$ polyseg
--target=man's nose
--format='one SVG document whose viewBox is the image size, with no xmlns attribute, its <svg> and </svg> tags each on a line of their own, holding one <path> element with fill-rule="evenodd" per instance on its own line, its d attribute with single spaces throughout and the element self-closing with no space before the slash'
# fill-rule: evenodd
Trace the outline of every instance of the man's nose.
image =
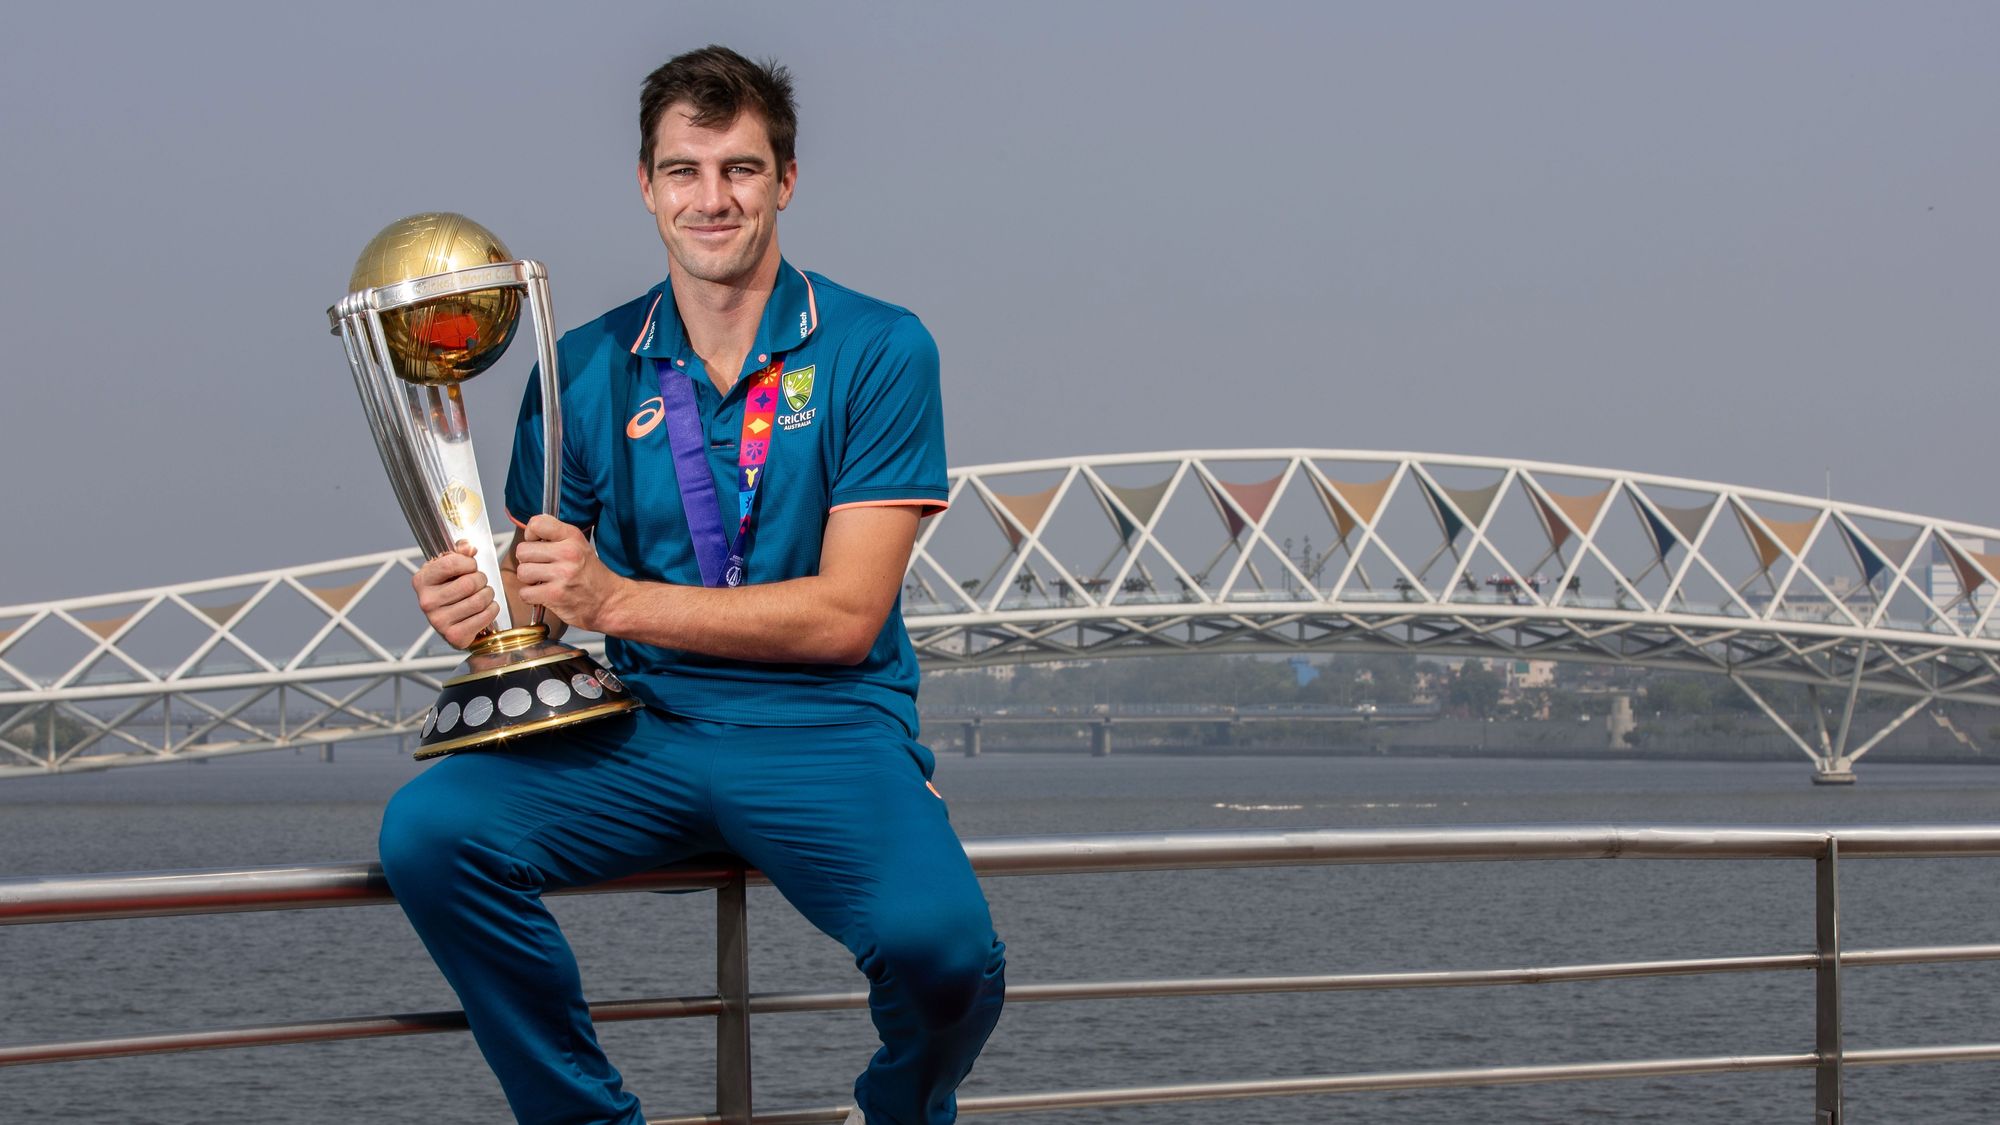
<svg viewBox="0 0 2000 1125">
<path fill-rule="evenodd" d="M 711 215 L 721 214 L 731 209 L 733 199 L 729 191 L 729 185 L 727 175 L 720 172 L 703 176 L 698 204 L 703 213 Z"/>
</svg>

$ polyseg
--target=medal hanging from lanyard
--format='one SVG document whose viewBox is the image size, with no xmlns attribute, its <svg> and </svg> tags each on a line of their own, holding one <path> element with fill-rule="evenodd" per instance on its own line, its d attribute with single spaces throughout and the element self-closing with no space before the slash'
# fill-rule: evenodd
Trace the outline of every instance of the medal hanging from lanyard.
<svg viewBox="0 0 2000 1125">
<path fill-rule="evenodd" d="M 755 505 L 763 480 L 773 428 L 782 360 L 773 360 L 770 365 L 749 376 L 738 453 L 738 523 L 733 548 L 721 522 L 716 491 L 706 452 L 707 441 L 691 379 L 663 359 L 655 360 L 664 413 L 664 419 L 684 510 L 704 587 L 739 586 L 746 580 L 746 562 L 754 521 Z"/>
</svg>

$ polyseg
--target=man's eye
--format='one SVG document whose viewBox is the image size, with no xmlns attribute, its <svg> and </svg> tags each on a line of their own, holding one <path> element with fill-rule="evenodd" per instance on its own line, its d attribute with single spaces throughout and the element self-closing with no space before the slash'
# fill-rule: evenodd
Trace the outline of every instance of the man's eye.
<svg viewBox="0 0 2000 1125">
<path fill-rule="evenodd" d="M 727 169 L 727 174 L 733 177 L 740 178 L 755 175 L 756 169 L 748 166 L 732 166 Z"/>
</svg>

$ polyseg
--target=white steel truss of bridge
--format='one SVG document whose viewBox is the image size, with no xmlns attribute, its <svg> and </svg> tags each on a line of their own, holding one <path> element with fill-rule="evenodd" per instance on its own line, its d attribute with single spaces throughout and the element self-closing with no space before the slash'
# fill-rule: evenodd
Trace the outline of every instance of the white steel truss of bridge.
<svg viewBox="0 0 2000 1125">
<path fill-rule="evenodd" d="M 1815 498 L 1700 481 L 1555 464 L 1397 452 L 1256 449 L 1092 456 L 961 468 L 952 472 L 949 510 L 924 522 L 900 605 L 925 669 L 1198 652 L 1293 654 L 1335 650 L 1586 661 L 1727 676 L 1784 731 L 1826 780 L 1839 780 L 1892 730 L 1936 701 L 2000 705 L 2000 530 Z M 170 586 L 0 608 L 0 777 L 103 768 L 403 735 L 417 727 L 442 675 L 459 660 L 421 621 L 407 579 L 421 559 L 410 549 Z M 1770 684 L 1805 684 L 1813 702 L 1804 715 L 1773 704 Z M 1887 716 L 1861 731 L 1855 702 L 1864 692 L 1893 697 Z"/>
</svg>

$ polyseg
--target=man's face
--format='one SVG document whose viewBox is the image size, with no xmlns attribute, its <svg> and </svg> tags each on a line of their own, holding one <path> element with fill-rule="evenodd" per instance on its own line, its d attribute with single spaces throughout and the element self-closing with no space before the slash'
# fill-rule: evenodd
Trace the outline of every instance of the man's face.
<svg viewBox="0 0 2000 1125">
<path fill-rule="evenodd" d="M 796 161 L 779 168 L 761 115 L 746 110 L 723 127 L 699 127 L 689 123 L 689 106 L 679 102 L 662 112 L 654 132 L 651 167 L 639 167 L 639 181 L 648 211 L 653 214 L 674 270 L 703 281 L 739 285 L 775 265 L 777 255 L 776 214 L 788 205 L 796 178 Z"/>
</svg>

